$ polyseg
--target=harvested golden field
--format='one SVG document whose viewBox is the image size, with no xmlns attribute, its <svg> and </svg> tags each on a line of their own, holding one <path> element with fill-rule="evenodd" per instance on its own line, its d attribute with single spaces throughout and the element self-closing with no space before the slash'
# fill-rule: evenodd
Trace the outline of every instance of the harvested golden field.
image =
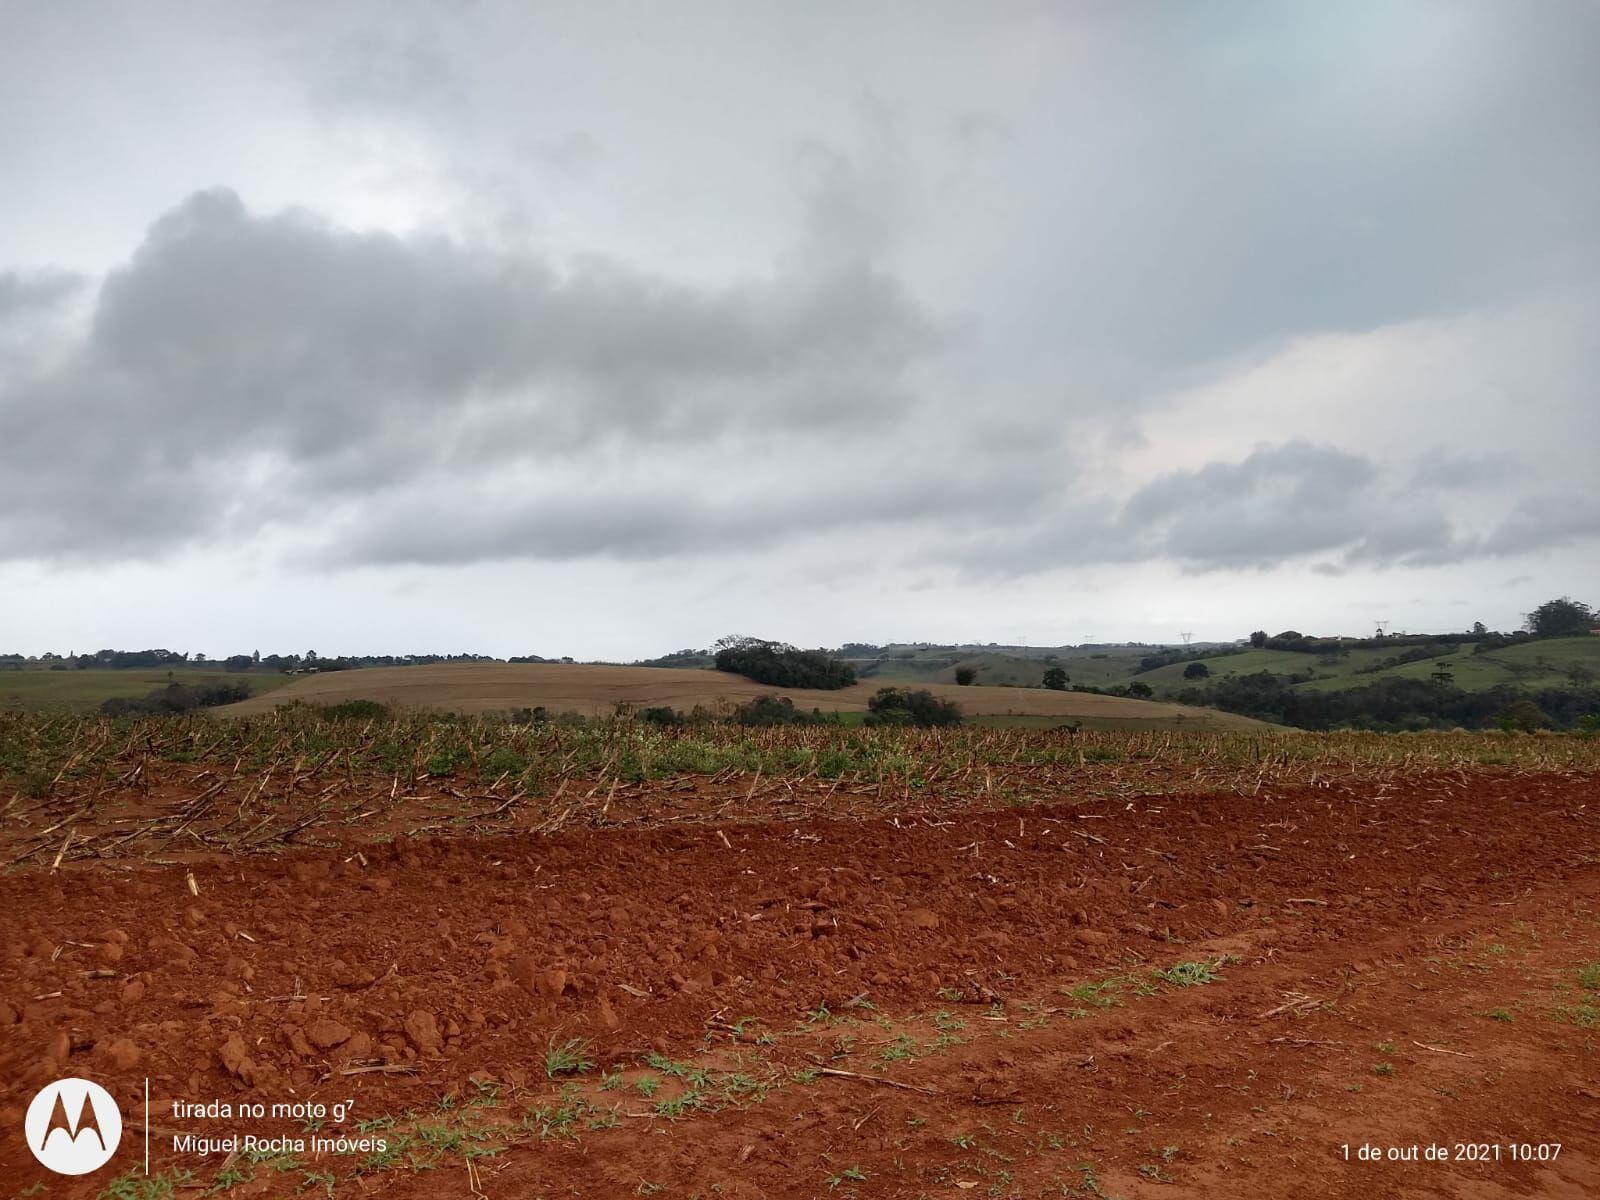
<svg viewBox="0 0 1600 1200">
<path fill-rule="evenodd" d="M 869 680 L 841 690 L 779 689 L 724 672 L 637 667 L 492 663 L 366 669 L 307 676 L 273 692 L 216 710 L 235 715 L 260 714 L 297 700 L 322 705 L 363 698 L 407 709 L 428 709 L 472 714 L 542 706 L 552 712 L 571 711 L 591 715 L 611 713 L 618 704 L 671 707 L 682 710 L 737 703 L 774 692 L 789 696 L 798 707 L 833 712 L 862 712 L 882 683 Z M 968 717 L 1029 717 L 1076 721 L 1090 727 L 1217 729 L 1263 727 L 1248 717 L 1176 704 L 1037 688 L 977 687 L 931 684 L 926 688 L 942 697 L 956 700 Z"/>
</svg>

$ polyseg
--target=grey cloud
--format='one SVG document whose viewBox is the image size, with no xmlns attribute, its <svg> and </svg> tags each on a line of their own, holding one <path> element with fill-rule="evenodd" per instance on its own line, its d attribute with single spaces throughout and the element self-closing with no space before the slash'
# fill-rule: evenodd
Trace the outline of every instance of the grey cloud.
<svg viewBox="0 0 1600 1200">
<path fill-rule="evenodd" d="M 1482 542 L 1483 554 L 1498 556 L 1513 555 L 1527 550 L 1557 547 L 1600 538 L 1600 500 L 1591 495 L 1536 497 L 1523 500 Z"/>
<path fill-rule="evenodd" d="M 0 271 L 0 397 L 10 378 L 25 378 L 41 359 L 48 358 L 60 340 L 62 324 L 73 300 L 84 291 L 87 280 L 78 274 L 57 269 L 31 272 Z"/>
<path fill-rule="evenodd" d="M 1375 499 L 1378 470 L 1368 459 L 1329 447 L 1295 442 L 1257 450 L 1238 463 L 1213 463 L 1194 471 L 1178 472 L 1152 482 L 1129 499 L 1120 518 L 1126 536 L 1157 545 L 1168 557 L 1204 568 L 1261 568 L 1306 554 L 1329 551 L 1361 541 L 1380 556 L 1415 544 L 1415 537 L 1391 538 Z"/>
<path fill-rule="evenodd" d="M 443 238 L 354 233 L 329 226 L 306 212 L 256 217 L 231 192 L 201 192 L 155 223 L 133 259 L 104 280 L 84 341 L 59 368 L 0 392 L 1 556 L 58 550 L 103 553 L 181 541 L 222 524 L 204 514 L 230 506 L 236 524 L 380 488 L 389 480 L 445 469 L 471 476 L 498 463 L 545 461 L 606 446 L 660 447 L 738 437 L 756 446 L 788 432 L 867 430 L 908 404 L 904 373 L 942 346 L 943 331 L 892 276 L 848 258 L 825 270 L 794 269 L 718 288 L 685 285 L 594 258 L 566 264 L 469 247 Z M 53 471 L 51 446 L 74 445 L 79 478 Z"/>
<path fill-rule="evenodd" d="M 1143 485 L 1119 507 L 1094 496 L 1069 499 L 1045 522 L 1019 531 L 967 541 L 951 549 L 951 556 L 970 567 L 1023 573 L 1065 566 L 1166 559 L 1194 571 L 1267 569 L 1315 555 L 1336 555 L 1308 569 L 1335 578 L 1355 567 L 1427 567 L 1530 552 L 1600 537 L 1600 503 L 1584 498 L 1522 502 L 1486 537 L 1461 528 L 1442 507 L 1406 490 L 1404 478 L 1365 457 L 1330 447 L 1299 441 L 1259 448 L 1243 459 L 1174 472 Z"/>
<path fill-rule="evenodd" d="M 1346 564 L 1369 564 L 1381 566 L 1428 566 L 1460 561 L 1472 555 L 1472 541 L 1462 536 L 1442 510 L 1390 492 L 1382 496 L 1381 502 L 1372 506 L 1365 515 L 1368 523 L 1363 536 L 1345 555 Z"/>
<path fill-rule="evenodd" d="M 849 148 L 818 138 L 804 138 L 795 146 L 793 159 L 804 217 L 799 253 L 812 262 L 831 264 L 879 260 L 892 247 L 906 218 L 905 189 L 910 168 L 897 115 L 883 102 L 868 97 L 855 106 L 858 145 Z"/>
<path fill-rule="evenodd" d="M 1538 22 L 1496 5 L 1258 7 L 922 6 L 916 15 L 766 9 L 540 15 L 518 5 L 396 3 L 368 13 L 320 8 L 259 58 L 267 18 L 224 5 L 203 22 L 185 10 L 110 25 L 45 5 L 18 25 L 41 48 L 8 79 L 0 139 L 31 185 L 5 197 L 8 258 L 71 261 L 86 213 L 114 215 L 115 238 L 184 194 L 94 295 L 75 278 L 0 274 L 0 557 L 127 559 L 200 543 L 283 545 L 294 563 L 423 563 L 732 556 L 809 538 L 838 544 L 837 556 L 923 568 L 953 561 L 984 577 L 1099 563 L 1176 563 L 1193 572 L 1247 572 L 1289 563 L 1325 574 L 1458 563 L 1588 543 L 1600 522 L 1570 448 L 1590 443 L 1589 358 L 1561 351 L 1583 331 L 1493 330 L 1493 314 L 1539 296 L 1572 294 L 1571 324 L 1588 321 L 1600 248 L 1600 127 L 1593 122 L 1598 9 L 1554 0 Z M 1285 388 L 1226 462 L 1129 480 L 1125 464 L 1193 453 L 1149 416 L 1164 402 L 1227 405 L 1185 385 L 1223 382 L 1291 339 L 1429 323 L 1481 304 L 1490 335 L 1474 351 L 1417 335 L 1416 364 L 1393 393 L 1396 434 L 1355 344 L 1331 350 L 1326 373 L 1367 395 Z M 74 94 L 121 61 L 148 63 L 140 94 Z M 231 191 L 190 192 L 218 175 L 308 210 L 252 212 Z M 321 219 L 319 210 L 396 229 L 486 229 L 486 240 L 360 231 Z M 173 152 L 151 158 L 124 132 L 160 131 Z M 94 305 L 76 342 L 58 343 L 79 298 Z M 32 111 L 55 113 L 55 136 L 40 137 Z M 104 272 L 106 239 L 84 261 Z"/>
<path fill-rule="evenodd" d="M 0 271 L 0 327 L 9 321 L 37 314 L 42 310 L 53 309 L 83 288 L 87 281 L 81 274 L 57 270 L 32 272 Z"/>
<path fill-rule="evenodd" d="M 1456 455 L 1437 453 L 1425 457 L 1418 465 L 1411 479 L 1418 487 L 1471 490 L 1512 481 L 1526 474 L 1527 466 L 1520 456 L 1506 451 L 1498 451 L 1472 455 Z"/>
<path fill-rule="evenodd" d="M 458 10 L 453 20 L 437 10 L 396 4 L 385 13 L 385 21 L 358 26 L 347 24 L 334 12 L 325 13 L 309 22 L 317 34 L 294 37 L 282 48 L 283 57 L 305 76 L 311 98 L 322 112 L 340 115 L 351 113 L 366 117 L 388 117 L 397 112 L 430 113 L 441 111 L 460 120 L 470 109 L 468 82 L 459 59 L 461 52 L 451 53 L 450 36 L 467 14 Z"/>
<path fill-rule="evenodd" d="M 604 149 L 594 136 L 584 131 L 576 131 L 560 137 L 552 138 L 524 135 L 516 140 L 516 149 L 535 163 L 558 174 L 581 177 L 593 170 L 604 158 Z"/>
<path fill-rule="evenodd" d="M 704 495 L 669 487 L 596 488 L 576 493 L 522 497 L 490 484 L 471 490 L 452 488 L 440 495 L 414 488 L 390 504 L 363 507 L 336 529 L 331 543 L 310 558 L 318 567 L 350 562 L 435 565 L 522 559 L 569 560 L 602 557 L 627 561 L 757 554 L 798 538 L 822 538 L 884 526 L 936 528 L 942 535 L 1036 517 L 1054 486 L 1033 476 L 951 480 L 937 473 L 901 472 L 897 477 L 815 480 L 775 464 L 766 479 L 738 491 L 710 488 Z"/>
<path fill-rule="evenodd" d="M 315 376 L 362 380 L 370 386 L 433 394 L 478 388 L 497 389 L 559 375 L 598 376 L 624 380 L 748 378 L 795 369 L 897 369 L 934 344 L 936 330 L 893 279 L 860 264 L 818 277 L 772 279 L 711 291 L 690 288 L 593 258 L 563 270 L 545 261 L 498 256 L 439 239 L 350 234 L 321 225 L 306 215 L 253 218 L 231 192 L 202 192 L 157 223 L 133 262 L 107 279 L 95 320 L 91 344 L 110 364 L 172 380 L 219 375 L 278 389 Z"/>
<path fill-rule="evenodd" d="M 1244 4 L 1110 9 L 1103 16 L 1105 69 L 1089 104 L 1059 108 L 1049 139 L 1061 148 L 1056 171 L 1041 165 L 1031 178 L 1050 198 L 1021 237 L 1048 249 L 1035 260 L 1021 322 L 1048 324 L 1078 357 L 1115 348 L 1148 364 L 1190 365 L 1311 330 L 1357 331 L 1494 302 L 1591 269 L 1600 243 L 1600 126 L 1584 117 L 1595 105 L 1593 60 L 1600 43 L 1600 7 L 1570 2 L 1552 4 L 1532 23 L 1515 6 L 1351 4 L 1273 8 Z M 1044 141 L 1019 141 L 1015 153 L 1042 156 Z"/>
<path fill-rule="evenodd" d="M 977 151 L 992 143 L 1005 141 L 1013 135 L 1012 124 L 997 114 L 978 110 L 970 110 L 957 115 L 951 126 L 951 137 L 964 150 Z"/>
</svg>

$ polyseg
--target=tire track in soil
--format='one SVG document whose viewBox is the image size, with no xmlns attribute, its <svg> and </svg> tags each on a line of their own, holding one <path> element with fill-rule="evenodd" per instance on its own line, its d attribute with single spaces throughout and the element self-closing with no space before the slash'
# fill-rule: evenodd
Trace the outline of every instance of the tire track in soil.
<svg viewBox="0 0 1600 1200">
<path fill-rule="evenodd" d="M 17 873 L 0 880 L 0 907 L 11 916 L 0 935 L 0 1180 L 42 1179 L 14 1136 L 26 1099 L 43 1080 L 72 1073 L 102 1080 L 125 1102 L 147 1073 L 156 1097 L 354 1095 L 363 1115 L 429 1105 L 473 1076 L 494 1078 L 519 1104 L 550 1093 L 541 1064 L 548 1037 L 588 1036 L 602 1065 L 635 1063 L 647 1049 L 680 1056 L 700 1045 L 709 1020 L 753 1016 L 784 1032 L 822 1005 L 837 1013 L 861 996 L 908 1029 L 942 1003 L 939 991 L 1063 1006 L 1060 987 L 1213 953 L 1234 955 L 1223 980 L 915 1059 L 893 1077 L 937 1079 L 943 1101 L 918 1118 L 928 1098 L 843 1078 L 778 1089 L 759 1107 L 672 1124 L 652 1119 L 585 1136 L 588 1152 L 546 1144 L 481 1161 L 483 1180 L 571 1195 L 622 1194 L 654 1178 L 684 1195 L 720 1182 L 728 1195 L 818 1195 L 830 1189 L 813 1167 L 859 1158 L 866 1181 L 841 1179 L 834 1194 L 1039 1193 L 1056 1184 L 1009 1150 L 1012 1180 L 920 1177 L 965 1162 L 954 1143 L 925 1144 L 916 1130 L 988 1121 L 1016 1094 L 1030 1133 L 1076 1137 L 1062 1181 L 1083 1188 L 1075 1163 L 1094 1163 L 1100 1187 L 1128 1196 L 1174 1194 L 1141 1168 L 1241 1197 L 1367 1186 L 1323 1153 L 1329 1138 L 1374 1140 L 1388 1127 L 1445 1141 L 1444 1116 L 1465 1109 L 1480 1126 L 1531 1138 L 1570 1134 L 1564 1160 L 1542 1178 L 1526 1167 L 1455 1177 L 1397 1169 L 1394 1194 L 1506 1195 L 1594 1184 L 1596 1068 L 1591 1041 L 1529 1006 L 1523 1020 L 1492 1022 L 1482 1082 L 1452 1108 L 1415 1090 L 1476 1062 L 1411 1046 L 1391 1076 L 1348 1088 L 1357 1020 L 1378 1030 L 1397 1013 L 1418 1036 L 1369 1039 L 1454 1047 L 1480 993 L 1477 977 L 1515 969 L 1508 992 L 1549 996 L 1594 950 L 1600 847 L 1590 779 L 1574 776 L 1449 775 L 1388 791 L 1354 785 L 1052 805 L 920 819 L 751 823 L 723 828 L 576 830 L 553 836 L 411 841 L 353 851 L 310 851 L 195 867 L 196 897 L 181 868 Z M 1247 1041 L 1287 991 L 1312 996 L 1356 980 L 1347 1002 L 1292 1020 L 1305 1046 Z M 1443 941 L 1491 931 L 1521 957 L 1501 968 L 1435 978 Z M 440 1176 L 386 1172 L 350 1185 L 362 1193 L 431 1195 Z M 1112 1126 L 1175 1139 L 1128 1147 Z M 49 1195 L 94 1195 L 94 1186 L 52 1179 Z M 372 1062 L 412 1074 L 324 1075 Z M 1566 933 L 1523 945 L 1521 933 L 1555 923 Z M 1248 1136 L 1256 1164 L 1231 1165 Z M 1268 1134 L 1258 1105 L 1285 1123 Z"/>
</svg>

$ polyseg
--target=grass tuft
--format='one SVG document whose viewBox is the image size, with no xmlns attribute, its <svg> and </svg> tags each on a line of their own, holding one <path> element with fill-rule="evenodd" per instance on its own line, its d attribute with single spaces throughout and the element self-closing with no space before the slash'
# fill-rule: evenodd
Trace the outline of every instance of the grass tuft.
<svg viewBox="0 0 1600 1200">
<path fill-rule="evenodd" d="M 1197 961 L 1179 963 L 1167 969 L 1156 969 L 1151 972 L 1152 976 L 1172 986 L 1183 987 L 1209 984 L 1221 977 L 1215 968 L 1215 964 Z"/>
<path fill-rule="evenodd" d="M 580 1074 L 592 1069 L 595 1064 L 588 1056 L 591 1044 L 588 1039 L 574 1038 L 559 1042 L 552 1037 L 547 1044 L 545 1063 L 547 1077 L 553 1079 L 564 1074 Z"/>
</svg>

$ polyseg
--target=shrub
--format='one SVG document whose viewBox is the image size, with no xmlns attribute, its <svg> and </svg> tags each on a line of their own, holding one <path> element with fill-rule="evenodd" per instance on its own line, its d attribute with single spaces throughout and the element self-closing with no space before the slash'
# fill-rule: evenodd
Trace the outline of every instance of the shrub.
<svg viewBox="0 0 1600 1200">
<path fill-rule="evenodd" d="M 675 710 L 669 706 L 651 706 L 639 710 L 635 715 L 635 719 L 645 723 L 664 726 L 676 726 L 684 723 L 683 717 Z"/>
<path fill-rule="evenodd" d="M 1136 681 L 1128 685 L 1127 690 L 1128 696 L 1136 698 L 1147 699 L 1153 696 L 1153 689 L 1148 685 L 1142 682 Z"/>
<path fill-rule="evenodd" d="M 767 695 L 757 697 L 735 708 L 732 720 L 738 725 L 763 727 L 786 725 L 804 725 L 825 723 L 829 718 L 816 709 L 809 713 L 797 709 L 789 697 L 775 695 Z"/>
<path fill-rule="evenodd" d="M 868 702 L 867 724 L 898 724 L 935 727 L 959 725 L 962 719 L 960 708 L 952 701 L 942 700 L 925 689 L 904 689 L 888 687 L 879 690 Z"/>
<path fill-rule="evenodd" d="M 1505 731 L 1523 731 L 1530 732 L 1536 729 L 1548 727 L 1551 723 L 1550 718 L 1534 701 L 1526 699 L 1517 699 L 1503 706 L 1495 715 L 1495 723 Z"/>
<path fill-rule="evenodd" d="M 1210 669 L 1204 662 L 1190 662 L 1184 669 L 1183 676 L 1187 679 L 1204 679 L 1210 676 Z"/>
<path fill-rule="evenodd" d="M 250 696 L 250 688 L 242 683 L 182 684 L 175 682 L 154 690 L 142 698 L 114 697 L 103 702 L 99 710 L 106 715 L 115 716 L 148 713 L 183 713 L 197 708 L 223 705 L 246 699 Z"/>
<path fill-rule="evenodd" d="M 384 719 L 391 715 L 389 707 L 382 703 L 368 699 L 354 699 L 322 707 L 322 714 L 331 719 L 365 720 Z"/>
<path fill-rule="evenodd" d="M 751 638 L 737 638 L 719 642 L 714 661 L 716 669 L 742 675 L 755 681 L 777 687 L 826 689 L 834 690 L 850 686 L 857 681 L 853 665 L 835 659 L 820 650 L 801 650 L 787 644 Z"/>
<path fill-rule="evenodd" d="M 955 674 L 955 682 L 961 686 L 970 686 L 975 680 L 977 672 L 975 668 L 968 666 L 956 667 Z"/>
<path fill-rule="evenodd" d="M 1068 686 L 1069 678 L 1065 670 L 1058 666 L 1048 668 L 1044 673 L 1042 681 L 1044 687 L 1051 690 L 1066 691 Z"/>
</svg>

